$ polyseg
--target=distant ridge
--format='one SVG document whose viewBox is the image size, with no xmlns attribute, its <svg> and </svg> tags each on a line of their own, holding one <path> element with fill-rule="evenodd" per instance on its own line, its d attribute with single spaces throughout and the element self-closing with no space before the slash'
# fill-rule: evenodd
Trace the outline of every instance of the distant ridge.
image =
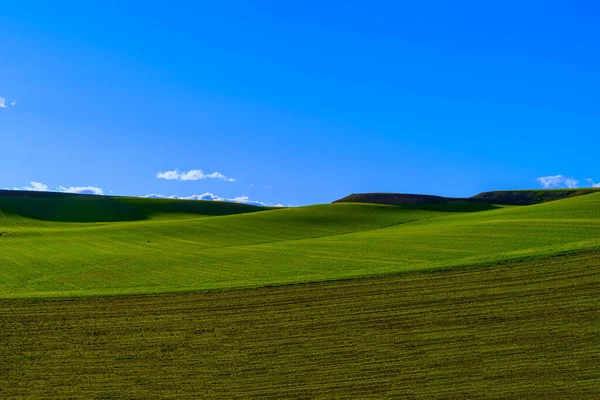
<svg viewBox="0 0 600 400">
<path fill-rule="evenodd" d="M 37 220 L 61 222 L 102 222 L 139 221 L 149 219 L 153 216 L 159 214 L 168 215 L 209 216 L 230 215 L 266 210 L 270 208 L 238 203 L 214 201 L 204 201 L 172 199 L 161 199 L 65 193 L 58 192 L 24 191 L 0 190 L 0 216 L 11 215 Z"/>
<path fill-rule="evenodd" d="M 437 204 L 483 203 L 489 204 L 508 205 L 530 205 L 600 192 L 600 188 L 588 188 L 586 189 L 563 189 L 541 190 L 513 190 L 484 192 L 468 198 L 455 198 L 431 195 L 413 194 L 391 193 L 370 193 L 352 194 L 336 201 L 332 203 L 342 203 L 346 202 L 400 205 Z"/>
<path fill-rule="evenodd" d="M 412 194 L 390 193 L 365 193 L 361 194 L 352 194 L 341 199 L 334 201 L 334 203 L 352 202 L 361 203 L 390 204 L 397 205 L 404 204 L 408 205 L 427 204 L 451 204 L 472 202 L 472 200 L 464 198 L 451 198 L 432 195 Z"/>
<path fill-rule="evenodd" d="M 493 204 L 512 205 L 531 205 L 536 204 L 573 197 L 599 192 L 600 188 L 587 188 L 585 189 L 563 189 L 541 190 L 525 190 L 499 191 L 483 192 L 472 197 L 469 199 Z"/>
<path fill-rule="evenodd" d="M 0 190 L 0 197 L 7 197 L 30 198 L 64 198 L 82 196 L 80 197 L 91 196 L 100 196 L 98 195 L 88 194 L 84 194 L 61 192 L 35 191 L 19 190 Z"/>
</svg>

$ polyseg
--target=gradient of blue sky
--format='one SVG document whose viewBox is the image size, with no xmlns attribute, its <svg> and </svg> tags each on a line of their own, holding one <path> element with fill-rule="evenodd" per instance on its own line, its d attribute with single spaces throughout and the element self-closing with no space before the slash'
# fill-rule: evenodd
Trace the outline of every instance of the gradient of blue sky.
<svg viewBox="0 0 600 400">
<path fill-rule="evenodd" d="M 537 177 L 559 175 L 579 180 L 579 186 L 588 186 L 587 177 L 600 181 L 598 154 L 600 147 L 600 27 L 600 7 L 597 2 L 557 1 L 439 1 L 417 2 L 387 1 L 225 1 L 221 2 L 187 1 L 18 1 L 0 4 L 0 95 L 8 105 L 0 110 L 0 187 L 19 187 L 34 181 L 53 187 L 94 186 L 118 195 L 143 195 L 151 193 L 185 196 L 210 192 L 229 199 L 243 195 L 269 203 L 298 204 L 328 202 L 353 192 L 385 191 L 467 196 L 484 190 L 540 187 Z M 177 169 L 182 172 L 200 168 L 206 174 L 217 172 L 234 179 L 174 180 L 157 179 L 157 173 Z"/>
</svg>

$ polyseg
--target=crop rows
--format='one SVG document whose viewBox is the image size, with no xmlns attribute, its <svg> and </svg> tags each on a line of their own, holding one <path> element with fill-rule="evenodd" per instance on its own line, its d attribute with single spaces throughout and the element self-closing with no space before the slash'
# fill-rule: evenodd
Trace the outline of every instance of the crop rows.
<svg viewBox="0 0 600 400">
<path fill-rule="evenodd" d="M 592 252 L 487 267 L 425 274 L 375 278 L 212 293 L 70 300 L 2 300 L 0 306 L 0 398 L 72 398 L 75 392 L 79 398 L 359 398 L 375 397 L 440 398 L 593 398 L 600 395 L 600 253 Z"/>
</svg>

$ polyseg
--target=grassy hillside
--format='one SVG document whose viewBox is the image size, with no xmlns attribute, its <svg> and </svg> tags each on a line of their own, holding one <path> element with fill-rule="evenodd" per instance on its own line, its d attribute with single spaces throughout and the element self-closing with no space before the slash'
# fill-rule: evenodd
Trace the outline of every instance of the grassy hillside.
<svg viewBox="0 0 600 400">
<path fill-rule="evenodd" d="M 10 216 L 0 219 L 0 231 L 4 232 L 0 239 L 0 296 L 59 295 L 145 293 L 170 291 L 216 289 L 253 286 L 284 282 L 280 278 L 287 275 L 293 278 L 304 273 L 302 269 L 294 271 L 287 268 L 285 255 L 262 261 L 252 257 L 251 246 L 358 232 L 448 214 L 444 211 L 404 210 L 389 206 L 346 204 L 334 207 L 324 205 L 276 210 L 247 214 L 205 218 L 170 219 L 168 215 L 146 221 L 84 224 L 62 223 L 43 223 Z"/>
<path fill-rule="evenodd" d="M 128 205 L 142 203 L 146 220 L 109 222 L 98 217 L 91 208 L 70 222 L 64 222 L 71 211 L 61 211 L 62 218 L 31 219 L 31 213 L 39 209 L 34 207 L 19 211 L 12 199 L 0 199 L 0 297 L 93 296 L 227 289 L 402 273 L 489 263 L 600 247 L 600 193 L 531 206 L 499 208 L 485 211 L 470 206 L 436 205 L 392 206 L 347 203 L 261 211 L 234 215 L 206 216 L 256 210 L 252 207 L 210 202 L 172 202 L 163 200 L 116 199 Z M 95 197 L 89 201 L 117 201 Z M 90 223 L 81 222 L 87 215 Z M 104 203 L 102 210 L 110 208 Z"/>
<path fill-rule="evenodd" d="M 463 269 L 448 272 L 202 294 L 166 295 L 153 297 L 88 299 L 71 301 L 0 301 L 0 398 L 129 398 L 133 399 L 164 398 L 399 398 L 432 399 L 465 398 L 542 399 L 597 399 L 600 382 L 600 320 L 599 316 L 600 254 L 593 252 L 476 269 Z"/>
<path fill-rule="evenodd" d="M 600 287 L 600 192 L 531 206 L 498 207 L 476 202 L 393 205 L 346 203 L 282 209 L 270 209 L 226 203 L 40 194 L 23 196 L 0 195 L 0 398 L 348 398 L 352 397 L 467 398 L 593 398 L 600 384 L 597 366 L 600 361 L 600 304 L 597 294 Z M 162 294 L 158 296 L 130 296 L 138 294 Z"/>
</svg>

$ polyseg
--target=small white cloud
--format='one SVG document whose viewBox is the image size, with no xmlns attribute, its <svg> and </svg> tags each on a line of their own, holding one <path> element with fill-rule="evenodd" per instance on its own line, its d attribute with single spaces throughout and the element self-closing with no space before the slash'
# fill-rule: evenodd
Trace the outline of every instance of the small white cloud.
<svg viewBox="0 0 600 400">
<path fill-rule="evenodd" d="M 565 184 L 567 187 L 568 188 L 577 188 L 578 186 L 579 181 L 571 178 L 566 178 L 565 180 Z"/>
<path fill-rule="evenodd" d="M 224 201 L 224 199 L 212 193 L 207 192 L 205 193 L 200 195 L 196 195 L 177 197 L 178 199 L 189 200 L 197 200 L 218 201 Z"/>
<path fill-rule="evenodd" d="M 171 171 L 161 172 L 157 173 L 157 178 L 160 179 L 174 180 L 178 180 L 180 176 L 177 170 L 175 170 Z"/>
<path fill-rule="evenodd" d="M 75 187 L 71 187 L 67 188 L 62 186 L 59 186 L 58 191 L 68 193 L 80 194 L 84 194 L 103 195 L 104 193 L 102 189 L 97 187 L 89 186 Z"/>
<path fill-rule="evenodd" d="M 167 198 L 185 200 L 193 200 L 216 201 L 231 202 L 236 203 L 240 203 L 259 206 L 270 206 L 270 204 L 260 201 L 252 200 L 247 196 L 243 195 L 232 198 L 224 198 L 215 194 L 208 192 L 199 195 L 183 196 L 167 196 L 156 194 L 150 194 L 142 197 L 151 198 Z M 276 207 L 284 207 L 281 203 L 273 206 Z"/>
<path fill-rule="evenodd" d="M 556 175 L 552 176 L 539 177 L 535 179 L 541 184 L 544 189 L 557 188 L 577 188 L 579 183 L 578 180 L 561 175 Z"/>
<path fill-rule="evenodd" d="M 223 199 L 209 192 L 200 195 L 182 196 L 174 196 L 176 195 L 167 196 L 159 194 L 149 194 L 142 197 L 149 198 L 172 199 L 191 200 L 213 200 L 218 201 Z"/>
<path fill-rule="evenodd" d="M 590 178 L 586 179 L 586 180 L 590 185 L 593 188 L 600 188 L 600 183 L 596 183 Z"/>
<path fill-rule="evenodd" d="M 228 199 L 224 199 L 224 201 L 247 204 L 258 206 L 268 206 L 268 204 L 264 202 L 253 200 L 252 200 L 247 196 L 244 195 Z"/>
<path fill-rule="evenodd" d="M 198 169 L 185 172 L 179 172 L 177 169 L 169 171 L 157 173 L 157 178 L 160 179 L 174 180 L 189 181 L 193 181 L 209 179 L 217 179 L 229 182 L 235 182 L 235 179 L 229 178 L 223 174 L 219 172 L 214 172 L 206 175 L 203 171 Z"/>
<path fill-rule="evenodd" d="M 232 202 L 246 203 L 250 201 L 249 197 L 244 195 L 242 196 L 240 196 L 230 199 Z"/>
<path fill-rule="evenodd" d="M 29 185 L 25 185 L 21 187 L 14 187 L 13 190 L 32 191 L 37 191 L 58 192 L 80 194 L 88 194 L 103 195 L 104 193 L 101 188 L 91 186 L 71 187 L 58 186 L 56 189 L 52 189 L 47 185 L 39 182 L 35 182 L 31 181 Z"/>
<path fill-rule="evenodd" d="M 5 98 L 1 97 L 0 98 L 0 108 L 8 108 L 9 104 L 10 106 L 14 106 L 17 104 L 16 100 L 14 100 L 9 103 Z"/>
<path fill-rule="evenodd" d="M 146 198 L 165 199 L 177 199 L 177 196 L 166 196 L 159 194 L 149 194 L 142 197 Z"/>
<path fill-rule="evenodd" d="M 35 191 L 49 191 L 49 189 L 47 185 L 37 182 L 30 182 L 30 185 L 25 185 L 21 187 L 16 187 L 12 189 L 14 190 Z"/>
</svg>

